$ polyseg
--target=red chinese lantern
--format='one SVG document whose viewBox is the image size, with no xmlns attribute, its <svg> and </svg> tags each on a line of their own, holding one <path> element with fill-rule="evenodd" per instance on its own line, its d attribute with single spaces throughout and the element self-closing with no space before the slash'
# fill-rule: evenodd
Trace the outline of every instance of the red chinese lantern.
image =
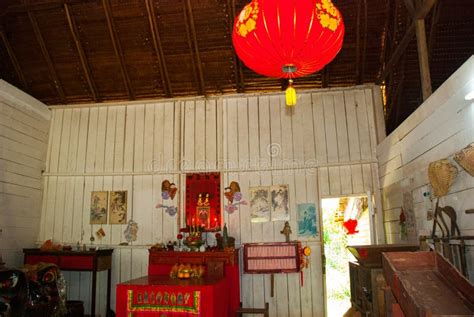
<svg viewBox="0 0 474 317">
<path fill-rule="evenodd" d="M 264 76 L 290 79 L 289 91 L 291 99 L 296 102 L 294 90 L 291 86 L 291 78 L 305 76 L 320 70 L 334 58 L 341 49 L 344 35 L 344 24 L 340 13 L 330 0 L 252 0 L 252 2 L 245 6 L 235 20 L 233 32 L 233 43 L 237 54 L 247 67 Z"/>
</svg>

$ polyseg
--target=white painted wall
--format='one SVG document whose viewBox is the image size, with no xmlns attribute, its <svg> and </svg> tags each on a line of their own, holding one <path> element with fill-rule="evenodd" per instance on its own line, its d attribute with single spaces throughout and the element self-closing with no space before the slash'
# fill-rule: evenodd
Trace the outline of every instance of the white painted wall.
<svg viewBox="0 0 474 317">
<path fill-rule="evenodd" d="M 432 221 L 427 221 L 426 212 L 428 207 L 434 208 L 434 199 L 432 204 L 423 202 L 423 191 L 430 191 L 427 169 L 430 162 L 448 157 L 457 166 L 459 173 L 455 182 L 446 196 L 440 199 L 440 206 L 452 206 L 457 212 L 458 222 L 462 235 L 474 235 L 474 215 L 465 214 L 466 209 L 474 208 L 474 178 L 461 168 L 452 158 L 455 153 L 474 141 L 474 102 L 464 100 L 465 95 L 474 89 L 474 57 L 472 57 L 459 69 L 409 117 L 381 143 L 377 147 L 377 157 L 379 161 L 379 168 L 380 184 L 383 194 L 383 203 L 385 227 L 388 242 L 393 243 L 401 242 L 399 232 L 399 218 L 403 192 L 411 192 L 413 196 L 417 230 L 423 234 L 431 234 Z M 474 247 L 470 246 L 469 250 L 468 259 L 470 267 L 470 277 L 474 282 Z"/>
<path fill-rule="evenodd" d="M 113 287 L 118 282 L 145 275 L 147 271 L 147 250 L 151 244 L 175 239 L 178 229 L 178 219 L 154 208 L 161 200 L 161 183 L 165 178 L 175 182 L 180 189 L 174 203 L 184 210 L 183 181 L 186 173 L 194 171 L 221 171 L 225 186 L 234 180 L 239 181 L 245 200 L 250 186 L 285 184 L 290 185 L 291 225 L 296 234 L 296 207 L 298 203 L 313 202 L 319 205 L 320 198 L 364 193 L 376 190 L 378 178 L 375 152 L 378 136 L 375 128 L 381 116 L 374 115 L 374 104 L 381 110 L 380 90 L 374 86 L 362 86 L 353 89 L 299 92 L 298 104 L 292 114 L 286 109 L 283 94 L 246 95 L 140 103 L 136 102 L 111 105 L 82 105 L 54 108 L 51 127 L 51 139 L 45 176 L 44 202 L 38 241 L 52 238 L 58 242 L 74 244 L 78 241 L 88 242 L 90 237 L 101 225 L 89 225 L 90 192 L 94 190 L 128 190 L 129 200 L 128 216 L 139 223 L 139 238 L 132 246 L 116 246 L 123 241 L 124 225 L 102 225 L 107 235 L 104 239 L 94 243 L 115 248 L 113 259 Z M 320 241 L 303 242 L 312 247 L 311 266 L 304 274 L 304 287 L 300 287 L 299 274 L 276 274 L 275 297 L 270 298 L 270 275 L 241 275 L 241 296 L 245 306 L 260 307 L 269 301 L 272 316 L 324 316 Z M 239 211 L 225 217 L 230 235 L 236 237 L 236 243 L 268 241 L 283 241 L 284 237 L 280 232 L 283 222 L 251 224 L 249 206 L 241 206 Z M 83 299 L 89 312 L 90 275 L 86 273 L 66 273 L 70 284 L 70 297 Z M 105 310 L 105 273 L 99 278 L 100 290 L 98 300 L 102 314 Z"/>
<path fill-rule="evenodd" d="M 23 263 L 22 248 L 34 246 L 38 235 L 42 200 L 42 187 L 41 173 L 45 168 L 45 161 L 49 129 L 50 112 L 44 104 L 26 94 L 0 79 L 0 231 L 0 252 L 6 265 L 10 267 L 17 266 Z"/>
</svg>

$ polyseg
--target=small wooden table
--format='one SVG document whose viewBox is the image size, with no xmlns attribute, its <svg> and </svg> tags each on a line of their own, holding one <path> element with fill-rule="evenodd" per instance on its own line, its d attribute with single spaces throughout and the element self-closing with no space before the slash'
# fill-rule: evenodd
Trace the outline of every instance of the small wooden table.
<svg viewBox="0 0 474 317">
<path fill-rule="evenodd" d="M 25 264 L 35 264 L 41 262 L 57 264 L 62 271 L 85 271 L 92 272 L 91 312 L 91 316 L 95 316 L 97 272 L 107 270 L 107 315 L 109 315 L 110 308 L 111 288 L 111 277 L 112 257 L 113 249 L 104 249 L 89 251 L 42 251 L 39 249 L 23 249 Z"/>
</svg>

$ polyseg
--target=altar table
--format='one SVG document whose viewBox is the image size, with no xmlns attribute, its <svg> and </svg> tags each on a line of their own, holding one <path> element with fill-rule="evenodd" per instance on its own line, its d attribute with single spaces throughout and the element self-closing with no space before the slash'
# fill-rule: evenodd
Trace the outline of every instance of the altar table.
<svg viewBox="0 0 474 317">
<path fill-rule="evenodd" d="M 164 275 L 150 275 L 122 283 L 117 285 L 117 294 L 116 317 L 145 317 L 152 316 L 165 317 L 190 316 L 217 317 L 228 316 L 229 312 L 229 294 L 228 289 L 229 285 L 225 278 L 216 278 L 206 277 L 198 279 L 174 279 Z"/>
</svg>

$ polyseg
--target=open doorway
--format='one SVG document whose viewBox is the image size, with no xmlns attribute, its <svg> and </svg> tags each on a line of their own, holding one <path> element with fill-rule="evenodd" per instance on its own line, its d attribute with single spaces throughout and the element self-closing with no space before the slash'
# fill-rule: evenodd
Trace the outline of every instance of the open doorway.
<svg viewBox="0 0 474 317">
<path fill-rule="evenodd" d="M 369 202 L 367 196 L 359 196 L 355 197 L 343 197 L 323 199 L 321 204 L 322 210 L 322 226 L 324 249 L 324 268 L 326 296 L 326 316 L 331 317 L 339 317 L 344 315 L 351 306 L 350 297 L 350 287 L 349 266 L 348 262 L 355 260 L 350 252 L 346 248 L 347 245 L 366 245 L 371 243 L 371 236 L 369 210 Z"/>
</svg>

